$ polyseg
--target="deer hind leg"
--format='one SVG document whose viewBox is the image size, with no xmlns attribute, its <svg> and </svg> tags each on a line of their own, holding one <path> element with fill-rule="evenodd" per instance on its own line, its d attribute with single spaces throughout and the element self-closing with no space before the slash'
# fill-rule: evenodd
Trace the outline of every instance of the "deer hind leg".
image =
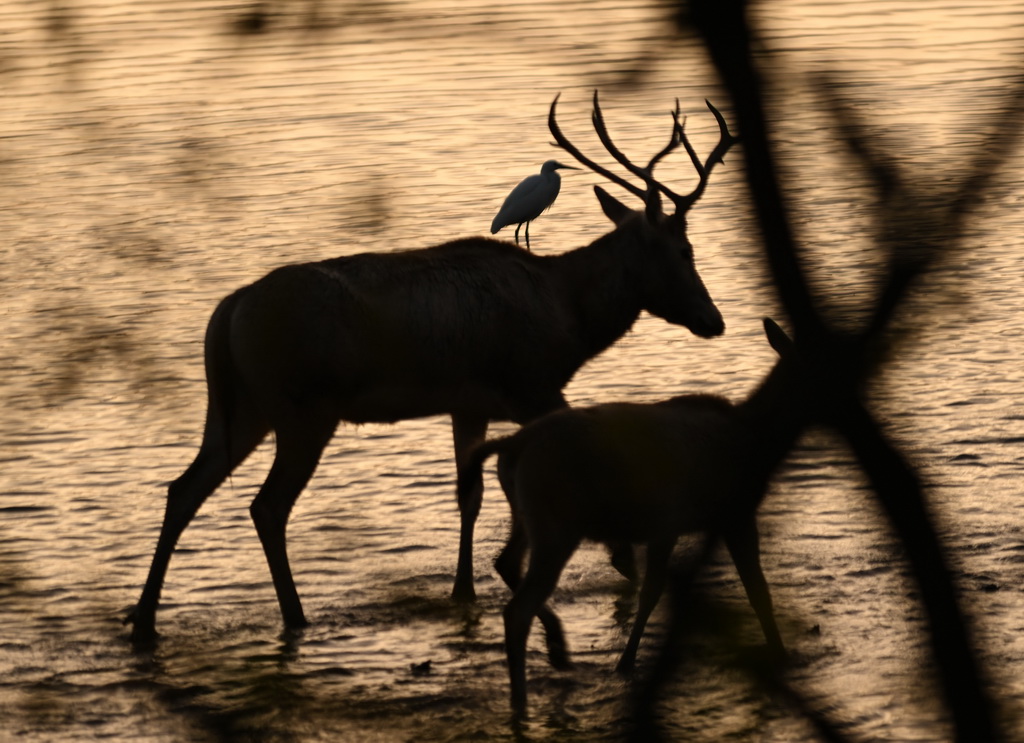
<svg viewBox="0 0 1024 743">
<path fill-rule="evenodd" d="M 227 420 L 220 410 L 210 410 L 202 443 L 196 458 L 183 474 L 169 485 L 164 518 L 157 545 L 144 588 L 138 603 L 125 621 L 133 624 L 132 639 L 137 644 L 151 642 L 155 637 L 155 614 L 171 556 L 182 533 L 205 500 L 252 451 L 265 438 L 270 426 L 241 401 L 236 401 L 231 418 Z"/>
<path fill-rule="evenodd" d="M 504 610 L 505 641 L 510 680 L 510 694 L 513 713 L 516 718 L 525 716 L 527 699 L 525 669 L 526 644 L 533 618 L 539 615 L 556 586 L 561 572 L 578 545 L 578 539 L 546 544 L 532 544 L 527 573 Z"/>
<path fill-rule="evenodd" d="M 675 540 L 651 542 L 647 549 L 646 570 L 639 596 L 637 614 L 625 649 L 615 670 L 621 674 L 627 674 L 632 671 L 640 642 L 648 619 L 663 593 L 667 577 L 668 565 Z"/>
<path fill-rule="evenodd" d="M 762 570 L 759 553 L 759 537 L 755 518 L 751 517 L 739 526 L 724 533 L 723 537 L 743 584 L 750 602 L 758 618 L 766 638 L 770 651 L 780 657 L 785 655 L 785 649 L 774 617 L 772 602 L 768 585 Z"/>
<path fill-rule="evenodd" d="M 527 545 L 526 533 L 513 513 L 512 529 L 508 542 L 495 561 L 495 568 L 506 584 L 515 594 L 522 581 L 522 564 Z M 536 613 L 544 628 L 550 664 L 556 669 L 567 670 L 572 667 L 560 619 L 548 605 L 544 604 Z"/>
<path fill-rule="evenodd" d="M 289 630 L 304 627 L 307 623 L 292 575 L 286 549 L 286 526 L 293 505 L 315 471 L 323 451 L 332 436 L 337 423 L 336 419 L 310 415 L 294 417 L 288 424 L 276 426 L 277 450 L 271 470 L 250 507 L 250 514 L 260 539 L 273 581 L 284 623 Z"/>
<path fill-rule="evenodd" d="M 476 598 L 474 583 L 473 550 L 474 527 L 482 504 L 483 481 L 481 475 L 468 492 L 459 494 L 458 505 L 461 519 L 459 549 L 456 573 L 452 596 L 456 601 L 471 602 Z M 461 471 L 471 448 L 483 440 L 488 426 L 487 419 L 456 416 L 452 415 L 453 435 L 457 470 Z"/>
</svg>

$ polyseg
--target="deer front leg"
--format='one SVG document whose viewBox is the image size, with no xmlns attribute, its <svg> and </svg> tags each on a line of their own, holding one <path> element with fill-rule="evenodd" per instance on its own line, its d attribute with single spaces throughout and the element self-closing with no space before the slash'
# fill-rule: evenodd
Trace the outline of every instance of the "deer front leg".
<svg viewBox="0 0 1024 743">
<path fill-rule="evenodd" d="M 470 602 L 475 600 L 473 557 L 473 540 L 475 523 L 480 510 L 482 501 L 483 481 L 481 476 L 468 492 L 459 495 L 458 503 L 461 521 L 459 550 L 455 581 L 451 597 L 457 601 Z M 457 470 L 461 470 L 472 447 L 484 439 L 488 424 L 487 419 L 452 415 L 452 423 L 456 464 Z"/>
<path fill-rule="evenodd" d="M 768 648 L 774 656 L 781 658 L 787 654 L 774 617 L 771 595 L 760 563 L 759 548 L 759 536 L 755 517 L 751 517 L 736 528 L 723 532 L 723 537 L 743 584 L 750 602 L 758 618 L 767 641 Z"/>
</svg>

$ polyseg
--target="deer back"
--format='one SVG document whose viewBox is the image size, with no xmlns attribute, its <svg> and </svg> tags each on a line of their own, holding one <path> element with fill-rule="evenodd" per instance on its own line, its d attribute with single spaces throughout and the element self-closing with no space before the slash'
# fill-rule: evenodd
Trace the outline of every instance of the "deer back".
<svg viewBox="0 0 1024 743">
<path fill-rule="evenodd" d="M 523 422 L 562 405 L 561 389 L 586 360 L 624 334 L 640 309 L 627 307 L 626 318 L 607 295 L 599 313 L 588 315 L 590 305 L 580 302 L 573 281 L 589 281 L 584 272 L 562 271 L 562 261 L 537 256 L 500 241 L 477 237 L 422 250 L 365 254 L 279 268 L 238 293 L 230 316 L 232 357 L 249 387 L 272 398 L 276 389 L 293 398 L 315 396 L 337 406 L 338 417 L 357 422 L 386 421 L 443 413 L 468 413 Z"/>
</svg>

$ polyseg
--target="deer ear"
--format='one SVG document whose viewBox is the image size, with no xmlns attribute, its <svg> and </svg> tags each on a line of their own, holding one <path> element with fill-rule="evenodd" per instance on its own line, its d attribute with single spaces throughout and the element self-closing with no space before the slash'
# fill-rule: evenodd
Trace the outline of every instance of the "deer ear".
<svg viewBox="0 0 1024 743">
<path fill-rule="evenodd" d="M 781 327 L 770 318 L 765 317 L 763 321 L 765 333 L 771 346 L 780 356 L 784 356 L 793 350 L 793 342 Z"/>
<path fill-rule="evenodd" d="M 614 224 L 619 225 L 634 212 L 628 207 L 611 195 L 600 186 L 594 186 L 595 193 L 605 214 Z"/>
</svg>

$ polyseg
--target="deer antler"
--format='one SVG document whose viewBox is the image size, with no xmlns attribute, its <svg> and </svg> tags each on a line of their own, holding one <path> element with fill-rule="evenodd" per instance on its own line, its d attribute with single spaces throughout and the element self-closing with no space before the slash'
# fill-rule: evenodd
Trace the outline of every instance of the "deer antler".
<svg viewBox="0 0 1024 743">
<path fill-rule="evenodd" d="M 579 162 L 595 172 L 629 191 L 643 200 L 646 195 L 643 190 L 593 161 L 581 153 L 578 148 L 571 144 L 561 131 L 556 122 L 555 115 L 556 105 L 560 96 L 560 92 L 551 103 L 548 122 L 550 130 L 556 141 L 556 145 L 565 150 Z"/>
<path fill-rule="evenodd" d="M 706 99 L 705 102 L 717 121 L 720 129 L 720 138 L 719 142 L 709 155 L 705 162 L 701 162 L 685 134 L 682 124 L 679 124 L 677 119 L 678 135 L 691 160 L 699 175 L 699 181 L 696 187 L 689 195 L 681 197 L 672 193 L 663 187 L 662 189 L 676 206 L 678 212 L 686 211 L 699 199 L 706 187 L 710 172 L 717 163 L 724 163 L 724 155 L 739 139 L 730 133 L 726 122 L 721 113 Z"/>
<path fill-rule="evenodd" d="M 562 133 L 555 120 L 555 110 L 560 94 L 552 102 L 549 115 L 549 128 L 559 146 L 588 168 L 626 189 L 646 202 L 651 192 L 655 190 L 662 192 L 675 204 L 678 213 L 686 212 L 700 197 L 706 186 L 709 174 L 716 163 L 723 162 L 723 156 L 738 139 L 729 133 L 725 119 L 710 102 L 705 101 L 720 125 L 720 141 L 704 163 L 700 161 L 685 134 L 684 125 L 679 121 L 680 109 L 678 98 L 674 110 L 670 112 L 673 118 L 672 134 L 669 143 L 653 156 L 646 167 L 640 167 L 630 161 L 613 142 L 608 132 L 599 103 L 599 95 L 595 89 L 593 101 L 592 123 L 599 139 L 610 155 L 631 173 L 642 179 L 647 187 L 646 191 L 629 182 L 583 155 Z M 653 178 L 654 167 L 666 156 L 676 149 L 680 144 L 684 146 L 700 177 L 697 187 L 688 196 L 680 196 Z"/>
<path fill-rule="evenodd" d="M 668 154 L 678 147 L 681 141 L 682 128 L 679 123 L 680 108 L 678 99 L 676 99 L 676 108 L 671 112 L 673 117 L 673 127 L 670 141 L 664 148 L 651 158 L 646 168 L 642 168 L 632 163 L 613 143 L 607 129 L 599 103 L 598 93 L 595 89 L 593 100 L 594 108 L 592 115 L 592 121 L 596 132 L 601 142 L 612 156 L 628 170 L 648 183 L 656 186 L 667 194 L 671 193 L 664 186 L 653 179 L 653 170 L 656 164 Z"/>
<path fill-rule="evenodd" d="M 647 167 L 648 172 L 653 173 L 653 169 L 658 162 L 669 153 L 675 150 L 683 139 L 683 127 L 685 124 L 685 116 L 682 125 L 679 121 L 680 111 L 679 99 L 677 97 L 675 109 L 670 112 L 673 117 L 673 129 L 671 138 L 668 144 L 658 153 L 652 157 Z"/>
</svg>

